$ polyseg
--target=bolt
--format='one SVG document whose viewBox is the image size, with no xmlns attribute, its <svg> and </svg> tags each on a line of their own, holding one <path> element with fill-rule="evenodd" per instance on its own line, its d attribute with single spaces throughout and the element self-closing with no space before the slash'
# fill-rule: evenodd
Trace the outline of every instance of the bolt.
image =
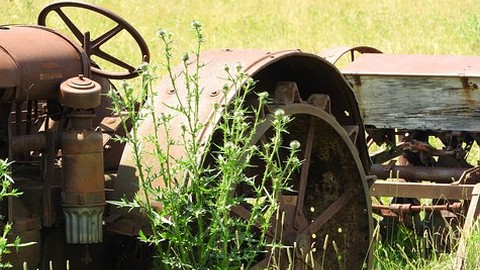
<svg viewBox="0 0 480 270">
<path fill-rule="evenodd" d="M 219 91 L 217 90 L 212 90 L 210 94 L 211 97 L 217 96 L 219 93 Z"/>
<path fill-rule="evenodd" d="M 107 120 L 107 124 L 111 124 L 115 123 L 116 119 L 111 117 L 107 118 L 106 122 Z"/>
</svg>

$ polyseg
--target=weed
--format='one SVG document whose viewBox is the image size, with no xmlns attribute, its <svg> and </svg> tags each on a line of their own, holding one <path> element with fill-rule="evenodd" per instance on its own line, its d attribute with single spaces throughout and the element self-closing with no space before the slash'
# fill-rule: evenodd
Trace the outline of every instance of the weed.
<svg viewBox="0 0 480 270">
<path fill-rule="evenodd" d="M 197 40 L 197 45 L 193 51 L 182 55 L 182 68 L 180 73 L 175 73 L 172 67 L 172 35 L 162 30 L 157 33 L 164 44 L 165 68 L 177 98 L 176 104 L 160 104 L 168 107 L 169 113 L 159 113 L 153 98 L 156 94 L 152 86 L 156 78 L 155 73 L 156 67 L 145 65 L 142 73 L 144 84 L 143 91 L 137 93 L 125 83 L 122 96 L 112 95 L 117 113 L 126 108 L 127 114 L 123 122 L 132 121 L 131 133 L 126 138 L 132 146 L 142 193 L 133 202 L 123 201 L 120 205 L 141 208 L 149 218 L 153 233 L 149 235 L 141 234 L 140 239 L 157 247 L 159 261 L 155 262 L 159 268 L 177 269 L 249 269 L 256 260 L 265 256 L 268 249 L 278 245 L 266 236 L 278 212 L 278 199 L 281 192 L 287 189 L 289 176 L 301 165 L 296 155 L 300 147 L 296 140 L 288 146 L 281 139 L 291 118 L 279 109 L 270 117 L 264 118 L 264 108 L 268 101 L 268 93 L 254 93 L 254 81 L 242 72 L 242 66 L 225 67 L 225 84 L 222 102 L 214 105 L 213 122 L 200 119 L 200 95 L 205 90 L 200 87 L 199 71 L 204 67 L 199 58 L 204 35 L 200 23 L 195 21 L 191 24 Z M 253 137 L 261 124 L 271 125 L 272 134 L 259 144 L 255 144 Z M 152 121 L 153 131 L 146 136 L 140 134 L 139 129 L 144 121 Z M 254 165 L 253 160 L 260 160 L 263 167 L 262 173 L 252 174 L 248 172 Z M 142 160 L 147 156 L 154 156 L 157 168 L 150 167 Z M 145 105 L 139 114 L 135 113 L 136 101 L 146 99 Z M 173 125 L 180 125 L 181 132 L 175 137 L 169 133 Z M 173 147 L 182 149 L 183 156 L 174 158 L 171 151 Z M 234 214 L 233 210 L 240 207 L 247 211 L 247 215 Z M 198 135 L 211 129 L 213 135 L 203 139 Z M 239 191 L 240 185 L 252 191 L 247 195 Z M 165 187 L 160 188 L 156 185 L 159 178 Z M 161 211 L 156 210 L 153 204 L 161 204 Z M 186 91 L 185 98 L 181 98 L 181 91 Z M 167 145 L 161 145 L 159 141 L 168 141 Z"/>
<path fill-rule="evenodd" d="M 10 223 L 6 223 L 0 222 L 0 227 L 1 225 L 3 231 L 0 235 L 0 268 L 8 268 L 12 267 L 11 263 L 2 260 L 4 254 L 10 253 L 12 249 L 17 249 L 28 244 L 21 244 L 21 240 L 18 236 L 12 241 L 14 242 L 9 242 L 9 234 L 12 230 L 12 226 Z M 4 202 L 3 200 L 9 197 L 13 197 L 17 196 L 22 193 L 17 190 L 11 188 L 13 181 L 9 174 L 9 168 L 11 164 L 8 160 L 4 160 L 0 159 L 0 181 L 1 185 L 0 196 L 0 201 Z M 2 219 L 5 217 L 1 217 Z"/>
</svg>

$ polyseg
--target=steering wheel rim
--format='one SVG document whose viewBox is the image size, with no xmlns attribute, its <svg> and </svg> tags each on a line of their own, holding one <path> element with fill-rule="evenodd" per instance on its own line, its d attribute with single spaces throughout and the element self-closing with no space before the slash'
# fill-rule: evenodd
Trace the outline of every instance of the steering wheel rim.
<svg viewBox="0 0 480 270">
<path fill-rule="evenodd" d="M 53 12 L 57 13 L 68 28 L 77 39 L 85 50 L 92 63 L 91 56 L 94 55 L 118 67 L 125 69 L 127 71 L 107 71 L 91 65 L 91 73 L 110 79 L 126 79 L 133 78 L 139 75 L 138 68 L 131 65 L 126 62 L 115 57 L 102 50 L 100 47 L 111 39 L 123 30 L 127 31 L 137 44 L 142 54 L 142 62 L 150 62 L 150 53 L 147 45 L 145 41 L 138 31 L 129 23 L 124 19 L 112 12 L 103 8 L 87 3 L 76 1 L 60 1 L 48 5 L 42 9 L 38 16 L 37 21 L 39 25 L 46 26 L 46 19 L 49 14 Z M 89 10 L 104 16 L 116 23 L 115 27 L 91 41 L 88 34 L 86 35 L 78 28 L 61 9 L 66 7 L 79 8 Z"/>
</svg>

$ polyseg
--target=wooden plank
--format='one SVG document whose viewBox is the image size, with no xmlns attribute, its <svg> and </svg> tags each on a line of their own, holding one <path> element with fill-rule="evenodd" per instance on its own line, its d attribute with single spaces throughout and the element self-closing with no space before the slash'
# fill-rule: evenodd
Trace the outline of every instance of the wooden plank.
<svg viewBox="0 0 480 270">
<path fill-rule="evenodd" d="M 466 257 L 466 240 L 469 236 L 471 232 L 472 227 L 479 215 L 480 209 L 480 183 L 475 185 L 472 193 L 472 197 L 463 229 L 456 255 L 455 264 L 455 269 L 462 270 L 464 266 L 464 262 Z"/>
<path fill-rule="evenodd" d="M 433 77 L 411 76 L 380 76 L 355 74 L 346 76 L 353 86 L 366 125 L 372 125 L 378 128 L 387 128 L 433 130 L 480 131 L 480 89 L 464 89 L 461 77 Z M 467 84 L 480 85 L 480 77 L 468 78 Z"/>
<path fill-rule="evenodd" d="M 428 183 L 406 182 L 399 182 L 379 181 L 377 180 L 371 187 L 371 196 L 390 197 L 422 198 L 443 199 L 455 199 L 470 200 L 474 185 L 460 185 L 444 184 Z"/>
</svg>

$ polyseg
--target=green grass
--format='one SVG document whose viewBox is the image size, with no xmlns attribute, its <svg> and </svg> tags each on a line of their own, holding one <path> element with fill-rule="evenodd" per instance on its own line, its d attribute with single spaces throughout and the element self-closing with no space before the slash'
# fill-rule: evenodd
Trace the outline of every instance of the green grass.
<svg viewBox="0 0 480 270">
<path fill-rule="evenodd" d="M 115 12 L 133 24 L 145 38 L 151 49 L 153 63 L 160 63 L 162 55 L 159 40 L 156 35 L 157 29 L 164 28 L 175 33 L 176 50 L 188 49 L 193 41 L 188 29 L 190 22 L 195 19 L 202 22 L 206 36 L 204 49 L 223 48 L 242 48 L 272 50 L 296 48 L 315 53 L 331 47 L 341 46 L 369 45 L 389 53 L 480 55 L 480 1 L 474 0 L 462 1 L 461 5 L 457 0 L 377 0 L 373 1 L 355 0 L 320 1 L 308 0 L 269 0 L 242 0 L 167 1 L 147 0 L 143 1 L 123 0 L 97 0 L 88 2 L 97 4 Z M 38 13 L 50 0 L 0 0 L 0 24 L 34 24 Z M 419 265 L 412 261 L 407 261 L 407 270 L 413 264 L 416 269 L 447 269 L 451 267 L 451 258 L 446 255 Z M 395 248 L 393 253 L 385 253 L 384 260 L 389 260 L 391 266 L 382 269 L 398 268 L 399 263 L 394 256 L 404 257 Z M 472 234 L 469 244 L 477 251 L 480 241 L 480 234 L 478 230 Z M 122 57 L 136 59 L 137 55 L 127 55 L 119 49 L 124 45 L 119 39 L 118 48 L 114 47 Z M 480 263 L 472 255 L 468 269 L 474 269 Z M 96 22 L 87 22 L 84 29 L 96 29 Z"/>
<path fill-rule="evenodd" d="M 335 46 L 368 45 L 376 47 L 386 52 L 400 53 L 451 54 L 475 55 L 480 53 L 480 12 L 480 2 L 473 0 L 462 1 L 461 6 L 456 0 L 431 0 L 425 1 L 403 0 L 377 0 L 373 1 L 351 0 L 324 1 L 292 0 L 288 1 L 276 0 L 253 0 L 235 1 L 231 0 L 175 1 L 163 1 L 147 0 L 139 2 L 131 0 L 95 0 L 89 2 L 100 5 L 120 15 L 137 27 L 145 37 L 152 48 L 153 56 L 158 57 L 162 54 L 154 52 L 159 49 L 159 42 L 155 35 L 156 29 L 165 28 L 175 33 L 177 48 L 188 48 L 187 44 L 192 41 L 190 35 L 186 34 L 190 21 L 196 19 L 202 22 L 206 36 L 205 49 L 218 48 L 243 48 L 272 50 L 276 49 L 297 48 L 311 52 L 319 52 L 327 48 Z M 35 24 L 37 14 L 43 6 L 52 1 L 44 0 L 3 0 L 0 4 L 0 24 L 19 23 Z"/>
</svg>

